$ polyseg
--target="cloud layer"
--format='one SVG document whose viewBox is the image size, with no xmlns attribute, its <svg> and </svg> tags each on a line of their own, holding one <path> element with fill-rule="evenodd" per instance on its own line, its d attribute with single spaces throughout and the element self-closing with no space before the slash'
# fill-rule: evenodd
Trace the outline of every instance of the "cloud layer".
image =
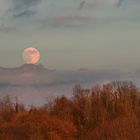
<svg viewBox="0 0 140 140">
<path fill-rule="evenodd" d="M 4 19 L 19 18 L 27 18 L 33 16 L 36 18 L 45 20 L 46 19 L 51 20 L 53 17 L 59 19 L 63 16 L 68 16 L 67 19 L 70 17 L 72 21 L 73 20 L 76 18 L 71 18 L 72 16 L 77 17 L 77 21 L 79 19 L 78 17 L 83 15 L 84 16 L 93 16 L 94 14 L 93 15 L 94 8 L 96 9 L 99 5 L 99 7 L 102 6 L 104 7 L 109 6 L 120 6 L 123 2 L 123 0 L 77 0 L 79 1 L 62 0 L 58 1 L 54 0 L 1 0 L 0 3 L 0 18 L 4 20 Z M 63 19 L 62 19 L 63 21 L 65 20 Z"/>
</svg>

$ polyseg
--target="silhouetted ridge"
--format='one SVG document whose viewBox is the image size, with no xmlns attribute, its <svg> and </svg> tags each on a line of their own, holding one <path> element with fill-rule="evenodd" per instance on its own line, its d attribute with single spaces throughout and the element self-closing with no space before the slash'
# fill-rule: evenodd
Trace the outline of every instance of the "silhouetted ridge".
<svg viewBox="0 0 140 140">
<path fill-rule="evenodd" d="M 36 73 L 40 72 L 38 73 L 43 72 L 52 71 L 44 67 L 44 65 L 40 64 L 36 65 L 32 64 L 25 64 L 23 65 L 22 65 L 18 67 L 12 68 L 8 68 L 0 67 L 0 72 L 5 73 L 9 74 L 7 73 L 14 73 L 12 74 L 17 73 L 31 73 L 38 72 Z"/>
<path fill-rule="evenodd" d="M 22 71 L 26 71 L 29 72 L 27 71 L 32 72 L 37 72 L 48 71 L 47 67 L 46 69 L 42 64 L 37 65 L 31 64 L 25 64 L 21 66 L 18 68 L 18 69 Z"/>
</svg>

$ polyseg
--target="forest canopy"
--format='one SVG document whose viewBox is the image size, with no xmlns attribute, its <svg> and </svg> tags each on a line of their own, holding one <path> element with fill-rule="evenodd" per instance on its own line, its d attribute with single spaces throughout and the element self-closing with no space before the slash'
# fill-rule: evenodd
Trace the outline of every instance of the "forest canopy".
<svg viewBox="0 0 140 140">
<path fill-rule="evenodd" d="M 140 140 L 140 90 L 131 82 L 127 82 L 119 81 L 101 85 L 97 85 L 88 89 L 84 88 L 77 84 L 73 89 L 73 97 L 69 98 L 65 96 L 57 97 L 52 101 L 48 102 L 42 107 L 32 107 L 27 110 L 22 104 L 17 101 L 13 103 L 9 97 L 5 97 L 0 100 L 0 140 L 94 140 Z"/>
</svg>

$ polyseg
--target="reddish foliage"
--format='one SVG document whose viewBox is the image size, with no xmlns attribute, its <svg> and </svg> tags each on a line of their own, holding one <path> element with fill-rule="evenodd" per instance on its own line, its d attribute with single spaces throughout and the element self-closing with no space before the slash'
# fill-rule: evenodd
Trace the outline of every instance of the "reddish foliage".
<svg viewBox="0 0 140 140">
<path fill-rule="evenodd" d="M 0 101 L 0 140 L 94 140 L 139 140 L 140 138 L 140 93 L 138 89 L 131 83 L 125 82 L 112 82 L 114 83 L 99 86 L 99 85 L 91 89 L 84 89 L 77 85 L 74 89 L 74 94 L 71 99 L 64 96 L 56 98 L 53 102 L 49 103 L 43 107 L 39 108 L 33 108 L 29 111 L 25 110 L 23 105 L 19 104 L 20 103 L 13 104 L 9 98 L 7 97 Z"/>
</svg>

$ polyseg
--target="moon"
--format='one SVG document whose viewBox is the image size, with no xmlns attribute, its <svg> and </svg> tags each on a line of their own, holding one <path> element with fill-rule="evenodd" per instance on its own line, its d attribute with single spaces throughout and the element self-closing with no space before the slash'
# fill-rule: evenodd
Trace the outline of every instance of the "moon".
<svg viewBox="0 0 140 140">
<path fill-rule="evenodd" d="M 40 52 L 35 48 L 26 48 L 23 52 L 23 59 L 26 64 L 36 64 L 40 59 Z"/>
</svg>

